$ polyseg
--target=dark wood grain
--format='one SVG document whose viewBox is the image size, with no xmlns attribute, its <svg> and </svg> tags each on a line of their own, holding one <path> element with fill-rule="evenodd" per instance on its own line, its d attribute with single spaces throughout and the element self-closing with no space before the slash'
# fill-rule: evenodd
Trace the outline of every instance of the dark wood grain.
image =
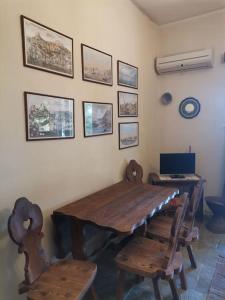
<svg viewBox="0 0 225 300">
<path fill-rule="evenodd" d="M 27 292 L 27 300 L 59 300 L 63 299 L 74 300 L 81 300 L 86 293 L 90 288 L 97 272 L 97 268 L 95 264 L 85 261 L 77 261 L 73 260 L 69 261 L 62 261 L 53 265 L 51 265 L 46 261 L 43 249 L 41 245 L 41 241 L 43 236 L 42 230 L 43 222 L 43 216 L 40 207 L 25 198 L 21 198 L 16 201 L 12 214 L 9 218 L 8 225 L 9 234 L 11 238 L 19 247 L 19 253 L 24 253 L 25 257 L 25 279 L 19 287 L 19 293 Z M 96 296 L 92 288 L 92 300 L 96 299 Z M 24 222 L 29 222 L 27 227 Z"/>
<path fill-rule="evenodd" d="M 136 228 L 144 223 L 145 219 L 157 210 L 164 202 L 172 199 L 178 192 L 178 190 L 174 188 L 166 188 L 142 183 L 138 184 L 131 182 L 122 181 L 100 191 L 64 206 L 54 211 L 53 214 L 60 214 L 72 217 L 84 221 L 93 223 L 99 226 L 112 229 L 122 234 L 131 234 Z"/>
<path fill-rule="evenodd" d="M 184 207 L 177 208 L 177 210 L 170 228 L 170 241 L 169 245 L 161 242 L 141 237 L 136 237 L 123 248 L 116 257 L 116 262 L 119 269 L 121 271 L 131 272 L 139 276 L 148 277 L 152 278 L 156 300 L 161 300 L 160 290 L 158 286 L 158 282 L 159 278 L 167 280 L 169 282 L 174 299 L 178 299 L 178 296 L 175 284 L 173 279 L 175 270 L 179 275 L 181 272 L 182 284 L 183 288 L 185 280 L 183 270 L 183 259 L 181 253 L 177 251 L 178 236 L 180 231 L 184 213 Z M 117 300 L 123 300 L 123 287 L 121 282 L 118 282 L 118 294 Z"/>
<path fill-rule="evenodd" d="M 135 160 L 131 160 L 128 165 L 126 169 L 126 172 L 125 177 L 127 181 L 132 182 L 138 183 L 142 183 L 143 175 L 143 170 L 141 166 Z"/>
<path fill-rule="evenodd" d="M 197 213 L 199 203 L 202 196 L 203 190 L 204 180 L 200 179 L 195 187 L 189 202 L 187 197 L 186 202 L 182 201 L 177 201 L 178 204 L 182 203 L 187 206 L 187 207 L 181 232 L 179 238 L 179 246 L 186 247 L 190 260 L 192 268 L 197 268 L 197 264 L 194 257 L 191 245 L 192 242 L 198 239 L 199 235 L 199 228 L 194 226 L 195 222 L 195 217 Z M 165 216 L 159 216 L 149 221 L 147 232 L 147 237 L 154 239 L 165 242 L 169 242 L 170 233 L 169 229 L 173 220 L 171 217 Z"/>
</svg>

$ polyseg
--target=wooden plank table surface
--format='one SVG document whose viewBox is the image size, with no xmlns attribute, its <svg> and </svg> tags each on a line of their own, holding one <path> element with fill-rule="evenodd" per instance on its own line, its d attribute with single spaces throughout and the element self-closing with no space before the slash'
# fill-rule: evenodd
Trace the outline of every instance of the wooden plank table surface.
<svg viewBox="0 0 225 300">
<path fill-rule="evenodd" d="M 54 223 L 56 231 L 56 240 L 60 249 L 60 237 L 57 238 L 57 233 L 59 236 L 60 216 L 66 216 L 71 219 L 72 229 L 72 253 L 74 258 L 82 259 L 86 258 L 83 250 L 84 246 L 83 227 L 86 224 L 94 224 L 103 228 L 111 230 L 123 235 L 129 235 L 133 233 L 135 229 L 144 224 L 146 219 L 152 216 L 156 211 L 160 210 L 162 206 L 170 201 L 179 192 L 177 188 L 155 186 L 148 184 L 122 181 L 109 187 L 59 208 L 53 212 L 52 219 Z"/>
</svg>

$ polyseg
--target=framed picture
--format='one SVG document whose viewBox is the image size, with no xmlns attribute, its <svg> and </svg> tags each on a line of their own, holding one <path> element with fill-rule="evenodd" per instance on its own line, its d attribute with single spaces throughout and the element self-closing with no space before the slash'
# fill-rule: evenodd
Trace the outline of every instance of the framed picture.
<svg viewBox="0 0 225 300">
<path fill-rule="evenodd" d="M 139 144 L 139 123 L 137 122 L 130 122 L 128 123 L 119 123 L 119 149 L 123 149 L 131 147 L 138 146 Z"/>
<path fill-rule="evenodd" d="M 23 51 L 23 58 L 24 66 L 41 70 L 72 78 L 74 77 L 73 56 L 73 39 L 48 27 L 43 25 L 24 16 L 21 16 L 22 37 Z"/>
<path fill-rule="evenodd" d="M 25 92 L 25 105 L 26 127 L 26 140 L 29 141 L 45 140 L 54 139 L 62 139 L 73 138 L 75 137 L 74 122 L 74 99 L 68 98 L 28 92 Z"/>
<path fill-rule="evenodd" d="M 118 91 L 118 117 L 137 117 L 138 115 L 138 94 L 134 93 L 125 92 L 121 91 Z"/>
<path fill-rule="evenodd" d="M 113 84 L 112 62 L 112 56 L 106 53 L 96 49 L 83 44 L 81 44 L 82 60 L 82 76 L 83 80 L 97 83 L 112 86 Z"/>
<path fill-rule="evenodd" d="M 83 104 L 83 108 L 84 130 L 84 136 L 86 137 L 111 134 L 113 133 L 113 105 L 110 103 L 88 102 L 84 101 Z"/>
<path fill-rule="evenodd" d="M 121 61 L 117 61 L 117 75 L 118 85 L 124 86 L 132 88 L 138 89 L 138 68 L 129 64 L 125 63 Z"/>
</svg>

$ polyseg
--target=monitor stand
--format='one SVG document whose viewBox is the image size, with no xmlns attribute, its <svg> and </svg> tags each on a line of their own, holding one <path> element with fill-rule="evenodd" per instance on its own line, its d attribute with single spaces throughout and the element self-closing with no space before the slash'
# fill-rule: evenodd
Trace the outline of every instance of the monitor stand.
<svg viewBox="0 0 225 300">
<path fill-rule="evenodd" d="M 185 177 L 185 175 L 178 174 L 174 174 L 169 176 L 173 179 L 184 179 Z"/>
</svg>

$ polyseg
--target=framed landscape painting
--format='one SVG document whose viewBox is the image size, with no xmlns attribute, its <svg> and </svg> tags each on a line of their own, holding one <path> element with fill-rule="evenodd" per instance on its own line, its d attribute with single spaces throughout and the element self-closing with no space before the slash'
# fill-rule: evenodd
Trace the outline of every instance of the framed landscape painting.
<svg viewBox="0 0 225 300">
<path fill-rule="evenodd" d="M 84 129 L 84 136 L 86 137 L 111 134 L 113 133 L 113 105 L 110 103 L 88 102 L 84 101 L 83 103 L 83 107 Z"/>
<path fill-rule="evenodd" d="M 112 63 L 112 56 L 106 53 L 96 49 L 83 44 L 81 44 L 82 60 L 82 76 L 83 80 L 101 84 L 112 86 L 113 84 Z"/>
<path fill-rule="evenodd" d="M 121 61 L 117 61 L 117 75 L 118 85 L 124 86 L 132 88 L 138 89 L 138 68 L 129 64 L 125 63 Z"/>
<path fill-rule="evenodd" d="M 24 66 L 41 70 L 72 78 L 74 77 L 73 56 L 73 39 L 48 27 L 43 25 L 24 16 L 21 16 L 22 35 L 23 49 L 23 58 Z"/>
<path fill-rule="evenodd" d="M 25 92 L 25 106 L 26 128 L 26 140 L 29 141 L 45 140 L 54 139 L 62 139 L 73 138 L 75 137 L 74 124 L 74 99 L 35 93 Z"/>
<path fill-rule="evenodd" d="M 139 123 L 137 122 L 130 122 L 128 123 L 119 123 L 119 149 L 123 149 L 131 147 L 134 147 L 139 145 Z"/>
<path fill-rule="evenodd" d="M 138 94 L 134 93 L 125 92 L 121 91 L 118 91 L 118 117 L 137 117 L 138 115 Z"/>
</svg>

